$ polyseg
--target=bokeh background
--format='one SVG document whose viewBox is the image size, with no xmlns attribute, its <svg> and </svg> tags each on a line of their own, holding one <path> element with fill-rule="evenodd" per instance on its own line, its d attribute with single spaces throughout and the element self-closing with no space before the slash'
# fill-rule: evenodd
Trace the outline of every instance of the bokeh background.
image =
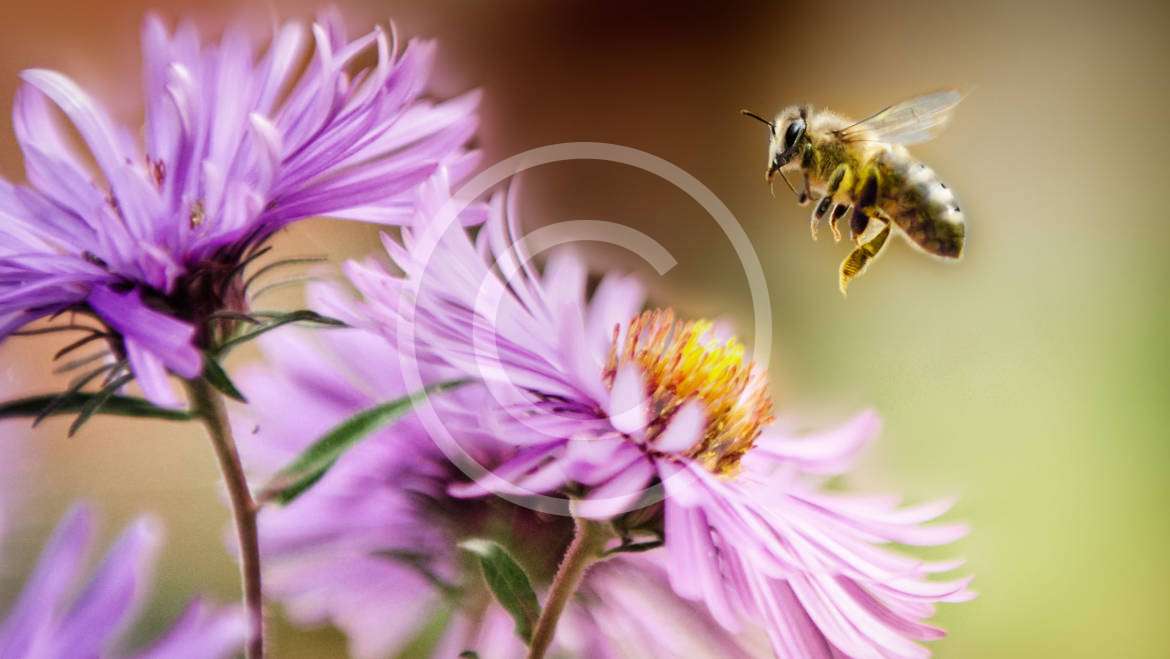
<svg viewBox="0 0 1170 659">
<path fill-rule="evenodd" d="M 577 140 L 610 142 L 649 151 L 693 173 L 731 208 L 751 238 L 767 273 L 776 332 L 771 368 L 782 413 L 819 423 L 872 404 L 886 419 L 885 433 L 851 483 L 919 498 L 959 496 L 954 517 L 971 521 L 975 532 L 957 547 L 977 576 L 978 601 L 942 609 L 937 620 L 953 633 L 934 647 L 940 657 L 1170 657 L 1170 436 L 1166 159 L 1170 156 L 1169 7 L 1163 2 L 803 2 L 692 6 L 685 3 L 388 2 L 353 0 L 339 6 L 355 31 L 392 17 L 403 35 L 436 37 L 442 42 L 434 94 L 445 97 L 477 86 L 485 91 L 480 142 L 489 163 L 532 147 Z M 848 249 L 827 239 L 809 241 L 807 215 L 781 188 L 773 200 L 762 182 L 766 131 L 737 115 L 742 106 L 768 114 L 799 100 L 860 117 L 896 100 L 945 85 L 972 90 L 945 136 L 915 149 L 958 192 L 970 223 L 967 257 L 951 266 L 923 258 L 898 241 L 844 300 L 836 291 L 836 268 Z M 4 441 L 27 441 L 33 456 L 3 477 L 17 479 L 26 499 L 5 539 L 0 570 L 0 607 L 9 602 L 54 523 L 73 499 L 88 498 L 104 513 L 106 540 L 133 516 L 151 510 L 164 520 L 169 534 L 144 630 L 171 619 L 196 592 L 232 601 L 237 593 L 234 567 L 224 548 L 226 518 L 211 451 L 197 431 L 184 425 L 99 419 L 70 441 L 59 418 L 30 433 L 22 423 L 0 425 Z M 526 227 L 570 219 L 601 219 L 635 226 L 667 246 L 680 265 L 660 278 L 633 254 L 583 245 L 597 267 L 643 271 L 658 301 L 693 316 L 726 316 L 752 328 L 747 283 L 730 244 L 697 204 L 665 182 L 618 164 L 560 163 L 525 175 Z M 61 69 L 101 96 L 120 119 L 140 119 L 137 33 L 143 12 L 156 7 L 171 19 L 190 15 L 211 33 L 236 14 L 309 17 L 315 3 L 232 3 L 60 0 L 7 4 L 0 48 L 0 106 L 10 105 L 20 69 L 35 66 Z M 375 230 L 348 223 L 315 221 L 295 227 L 277 241 L 282 253 L 326 253 L 339 260 L 375 250 Z M 46 364 L 59 341 L 19 338 L 0 347 L 0 385 L 7 395 L 50 390 Z M 277 623 L 274 657 L 339 656 L 345 645 L 333 630 L 296 631 Z M 23 175 L 7 116 L 0 120 L 0 170 L 9 178 Z"/>
</svg>

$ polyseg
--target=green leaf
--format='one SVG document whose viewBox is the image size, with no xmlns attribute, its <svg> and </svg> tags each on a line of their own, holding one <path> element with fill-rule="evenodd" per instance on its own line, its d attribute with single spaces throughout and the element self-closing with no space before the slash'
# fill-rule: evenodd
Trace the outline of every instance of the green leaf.
<svg viewBox="0 0 1170 659">
<path fill-rule="evenodd" d="M 126 373 L 109 382 L 82 405 L 78 415 L 71 424 L 66 435 L 71 437 L 114 396 L 117 391 L 133 380 L 133 373 Z"/>
<path fill-rule="evenodd" d="M 204 368 L 202 376 L 206 381 L 222 393 L 231 398 L 243 403 L 247 403 L 247 400 L 230 379 L 222 367 L 211 353 L 204 353 Z"/>
<path fill-rule="evenodd" d="M 274 477 L 274 483 L 270 483 L 259 496 L 259 503 L 261 504 L 275 497 L 281 505 L 286 505 L 317 484 L 332 466 L 333 462 L 317 472 L 307 475 L 280 491 L 277 496 L 271 489 L 277 479 Z"/>
<path fill-rule="evenodd" d="M 97 361 L 108 358 L 110 355 L 109 351 L 103 349 L 103 351 L 73 360 L 60 365 L 54 368 L 52 374 L 61 374 L 78 369 Z"/>
<path fill-rule="evenodd" d="M 87 345 L 92 342 L 108 338 L 108 335 L 101 333 L 93 333 L 76 340 L 57 351 L 52 358 L 54 361 L 63 357 Z"/>
<path fill-rule="evenodd" d="M 432 394 L 444 392 L 466 384 L 467 380 L 456 380 L 435 384 L 408 396 L 363 410 L 340 423 L 306 449 L 290 464 L 278 473 L 259 495 L 260 503 L 274 500 L 286 506 L 323 477 L 326 473 L 346 451 L 370 434 L 410 412 L 415 404 Z"/>
<path fill-rule="evenodd" d="M 28 397 L 0 403 L 0 419 L 39 416 L 51 403 L 55 405 L 49 415 L 69 414 L 81 411 L 98 394 L 80 392 L 67 395 L 55 394 Z M 183 421 L 194 418 L 189 412 L 158 407 L 144 399 L 134 397 L 111 395 L 96 413 L 111 415 Z"/>
<path fill-rule="evenodd" d="M 243 283 L 242 288 L 247 291 L 252 284 L 265 274 L 278 269 L 294 265 L 305 265 L 321 263 L 328 261 L 327 257 L 319 256 L 311 256 L 307 257 L 294 257 L 276 261 L 269 263 L 253 272 Z"/>
<path fill-rule="evenodd" d="M 487 585 L 497 600 L 513 618 L 516 632 L 526 643 L 530 643 L 533 630 L 540 616 L 541 608 L 528 576 L 511 555 L 498 543 L 483 539 L 470 539 L 460 543 L 459 547 L 477 556 Z"/>
<path fill-rule="evenodd" d="M 43 420 L 54 413 L 57 407 L 75 395 L 81 393 L 82 389 L 92 381 L 105 374 L 109 377 L 114 377 L 126 367 L 124 362 L 103 365 L 74 379 L 64 391 L 57 395 L 57 399 L 45 406 L 34 419 L 32 424 L 35 428 Z"/>
<path fill-rule="evenodd" d="M 299 322 L 307 322 L 334 327 L 347 327 L 344 322 L 317 313 L 310 310 L 299 310 L 282 314 L 274 314 L 269 316 L 272 320 L 264 325 L 248 331 L 224 342 L 218 349 L 218 353 L 222 355 L 241 344 L 253 340 L 263 334 L 284 325 Z"/>
</svg>

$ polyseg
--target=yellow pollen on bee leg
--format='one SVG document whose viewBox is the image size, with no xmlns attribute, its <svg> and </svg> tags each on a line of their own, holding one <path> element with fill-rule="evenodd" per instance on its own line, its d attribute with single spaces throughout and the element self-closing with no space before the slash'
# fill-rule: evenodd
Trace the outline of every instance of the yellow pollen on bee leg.
<svg viewBox="0 0 1170 659">
<path fill-rule="evenodd" d="M 686 321 L 676 320 L 674 311 L 668 309 L 644 312 L 630 322 L 624 341 L 619 345 L 619 333 L 616 329 L 605 372 L 605 381 L 611 388 L 620 367 L 632 363 L 639 367 L 645 378 L 652 417 L 648 433 L 650 446 L 684 402 L 698 400 L 704 409 L 706 422 L 701 438 L 684 454 L 697 460 L 714 473 L 733 474 L 737 469 L 741 458 L 753 445 L 762 428 L 772 420 L 772 403 L 765 374 L 745 359 L 745 347 L 735 338 L 721 340 L 716 337 L 713 324 L 707 320 Z"/>
</svg>

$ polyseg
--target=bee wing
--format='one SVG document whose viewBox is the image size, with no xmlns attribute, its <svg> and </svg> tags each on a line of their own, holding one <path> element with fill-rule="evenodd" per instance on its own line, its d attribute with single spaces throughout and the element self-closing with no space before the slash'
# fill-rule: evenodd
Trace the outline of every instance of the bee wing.
<svg viewBox="0 0 1170 659">
<path fill-rule="evenodd" d="M 886 108 L 873 115 L 837 132 L 842 141 L 877 141 L 910 145 L 927 141 L 939 135 L 949 122 L 955 109 L 963 97 L 957 90 L 944 90 L 913 98 Z"/>
</svg>

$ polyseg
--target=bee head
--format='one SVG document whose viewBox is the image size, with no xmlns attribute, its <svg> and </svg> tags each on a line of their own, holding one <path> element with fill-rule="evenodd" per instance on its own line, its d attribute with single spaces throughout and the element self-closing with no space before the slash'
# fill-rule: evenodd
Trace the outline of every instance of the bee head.
<svg viewBox="0 0 1170 659">
<path fill-rule="evenodd" d="M 769 150 L 769 161 L 766 177 L 769 183 L 778 172 L 794 158 L 801 151 L 806 139 L 806 132 L 808 112 L 806 106 L 793 106 L 782 111 L 778 116 L 776 122 L 771 124 L 771 136 Z"/>
</svg>

